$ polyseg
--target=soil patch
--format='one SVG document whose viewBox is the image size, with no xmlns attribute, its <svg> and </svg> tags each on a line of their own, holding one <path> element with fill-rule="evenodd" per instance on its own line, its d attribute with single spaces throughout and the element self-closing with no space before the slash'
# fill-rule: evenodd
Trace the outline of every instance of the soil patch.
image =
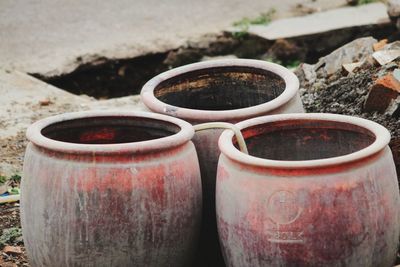
<svg viewBox="0 0 400 267">
<path fill-rule="evenodd" d="M 394 69 L 400 67 L 400 60 L 381 68 L 375 67 L 344 76 L 340 71 L 328 78 L 322 78 L 315 80 L 311 85 L 305 79 L 300 79 L 301 85 L 301 94 L 304 107 L 307 112 L 335 113 L 360 117 L 374 121 L 386 127 L 391 133 L 392 137 L 390 145 L 395 158 L 397 173 L 400 174 L 400 118 L 388 114 L 370 113 L 363 112 L 363 106 L 369 90 L 375 80 L 383 73 Z"/>
<path fill-rule="evenodd" d="M 20 212 L 19 203 L 10 203 L 8 204 L 0 204 L 0 228 L 3 232 L 0 232 L 0 266 L 3 267 L 26 266 L 29 266 L 25 249 L 23 245 L 22 237 L 20 233 L 21 229 L 20 220 Z M 5 252 L 6 246 L 12 246 L 21 249 L 21 253 L 13 254 Z"/>
</svg>

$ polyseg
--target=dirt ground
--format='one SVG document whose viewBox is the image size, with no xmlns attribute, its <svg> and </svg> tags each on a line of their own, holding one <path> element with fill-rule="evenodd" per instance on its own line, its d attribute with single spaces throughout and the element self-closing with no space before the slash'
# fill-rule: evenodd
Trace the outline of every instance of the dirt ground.
<svg viewBox="0 0 400 267">
<path fill-rule="evenodd" d="M 379 68 L 371 68 L 359 71 L 353 74 L 343 75 L 340 71 L 328 78 L 321 78 L 310 84 L 300 76 L 301 87 L 300 91 L 302 96 L 303 105 L 307 112 L 335 113 L 360 117 L 374 121 L 386 127 L 391 133 L 392 137 L 390 145 L 393 153 L 398 175 L 400 175 L 400 117 L 392 116 L 387 114 L 369 113 L 363 112 L 363 106 L 370 87 L 376 78 L 388 72 L 400 67 L 400 60 Z"/>
<path fill-rule="evenodd" d="M 0 229 L 3 229 L 3 234 L 5 230 L 14 230 L 18 229 L 19 231 L 6 240 L 4 245 L 9 246 L 18 247 L 21 249 L 21 252 L 16 254 L 10 253 L 5 253 L 4 249 L 5 246 L 2 249 L 0 256 L 0 266 L 3 267 L 26 266 L 29 266 L 22 239 L 20 232 L 21 227 L 20 222 L 20 212 L 19 203 L 11 203 L 9 204 L 4 204 L 0 205 Z M 0 246 L 2 246 L 2 238 L 0 238 Z M 5 233 L 1 237 L 5 237 Z"/>
</svg>

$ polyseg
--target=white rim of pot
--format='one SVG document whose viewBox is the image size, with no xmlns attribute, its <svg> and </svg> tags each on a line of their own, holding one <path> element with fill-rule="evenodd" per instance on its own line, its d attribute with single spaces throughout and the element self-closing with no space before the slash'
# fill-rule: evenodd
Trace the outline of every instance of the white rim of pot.
<svg viewBox="0 0 400 267">
<path fill-rule="evenodd" d="M 156 76 L 147 82 L 143 87 L 141 93 L 141 99 L 148 108 L 153 111 L 188 120 L 197 121 L 226 121 L 254 117 L 276 109 L 288 102 L 297 94 L 299 87 L 299 81 L 295 74 L 286 68 L 277 64 L 260 60 L 246 59 L 222 59 L 203 62 L 195 63 L 172 69 Z M 244 108 L 228 110 L 204 110 L 185 108 L 168 104 L 161 101 L 155 97 L 154 92 L 158 85 L 167 80 L 185 73 L 210 68 L 216 68 L 218 67 L 246 67 L 264 70 L 268 71 L 277 75 L 283 79 L 285 83 L 285 89 L 279 96 L 272 100 L 265 103 Z"/>
<path fill-rule="evenodd" d="M 81 154 L 91 153 L 106 154 L 111 154 L 115 153 L 119 154 L 128 153 L 145 153 L 153 151 L 158 151 L 178 146 L 190 141 L 194 134 L 194 130 L 191 124 L 179 119 L 164 115 L 147 112 L 129 111 L 84 111 L 80 112 L 67 113 L 50 117 L 37 121 L 28 128 L 26 135 L 29 141 L 38 146 L 51 150 L 70 153 Z M 110 144 L 82 144 L 59 141 L 46 137 L 42 133 L 43 129 L 54 124 L 67 121 L 81 119 L 95 118 L 96 117 L 126 117 L 132 119 L 136 117 L 152 119 L 171 123 L 181 128 L 178 132 L 165 137 L 145 141 Z"/>
<path fill-rule="evenodd" d="M 241 130 L 254 126 L 267 123 L 271 123 L 292 120 L 316 120 L 320 121 L 344 123 L 351 124 L 365 129 L 371 132 L 375 136 L 375 141 L 368 146 L 358 151 L 341 156 L 314 160 L 301 160 L 297 161 L 273 160 L 256 157 L 243 153 L 234 146 L 232 140 L 234 133 L 229 130 L 225 130 L 219 138 L 219 147 L 222 153 L 229 158 L 238 162 L 254 166 L 273 168 L 291 169 L 306 168 L 318 168 L 328 166 L 343 164 L 359 160 L 370 156 L 381 151 L 388 145 L 391 137 L 389 131 L 381 125 L 372 121 L 360 118 L 343 115 L 323 113 L 295 113 L 293 114 L 282 114 L 259 117 L 240 122 L 236 126 Z"/>
</svg>

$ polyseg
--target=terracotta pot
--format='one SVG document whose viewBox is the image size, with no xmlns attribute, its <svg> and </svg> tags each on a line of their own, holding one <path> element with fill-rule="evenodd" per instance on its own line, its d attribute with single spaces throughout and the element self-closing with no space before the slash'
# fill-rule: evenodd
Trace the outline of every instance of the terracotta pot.
<svg viewBox="0 0 400 267">
<path fill-rule="evenodd" d="M 203 62 L 188 65 L 167 71 L 155 77 L 145 84 L 141 93 L 142 101 L 152 111 L 169 115 L 183 119 L 193 124 L 217 121 L 235 123 L 242 120 L 262 115 L 281 113 L 304 112 L 298 92 L 299 84 L 297 77 L 289 70 L 279 65 L 258 60 L 242 59 L 230 59 Z M 199 156 L 203 190 L 203 218 L 200 253 L 198 257 L 199 266 L 223 266 L 223 261 L 218 241 L 215 213 L 215 181 L 219 151 L 217 142 L 222 130 L 218 129 L 197 132 L 193 140 Z"/>
<path fill-rule="evenodd" d="M 196 249 L 201 219 L 201 186 L 199 166 L 195 148 L 190 140 L 194 133 L 191 125 L 181 120 L 158 114 L 131 112 L 82 112 L 61 115 L 42 120 L 30 126 L 26 134 L 30 141 L 25 156 L 23 181 L 21 187 L 21 218 L 25 245 L 32 266 L 190 266 L 193 254 Z"/>
<path fill-rule="evenodd" d="M 299 84 L 297 77 L 289 70 L 279 65 L 258 60 L 240 59 L 229 59 L 196 63 L 170 70 L 159 75 L 150 80 L 143 88 L 141 93 L 142 101 L 151 111 L 169 115 L 183 119 L 193 124 L 218 121 L 234 123 L 246 119 L 262 115 L 282 113 L 304 112 L 298 92 Z M 218 158 L 220 153 L 217 143 L 222 130 L 214 129 L 197 132 L 193 140 L 199 156 L 203 190 L 203 218 L 200 253 L 197 260 L 200 266 L 223 266 L 223 261 L 218 242 L 215 214 L 215 181 Z"/>
<path fill-rule="evenodd" d="M 218 167 L 216 197 L 218 229 L 226 262 L 230 266 L 392 266 L 396 256 L 400 226 L 399 215 L 400 200 L 395 168 L 392 155 L 388 145 L 391 136 L 386 129 L 378 124 L 367 120 L 347 116 L 328 114 L 287 114 L 255 118 L 236 124 L 242 130 L 250 155 L 243 154 L 235 147 L 232 132 L 228 131 L 223 133 L 219 141 L 219 146 L 222 152 Z"/>
</svg>

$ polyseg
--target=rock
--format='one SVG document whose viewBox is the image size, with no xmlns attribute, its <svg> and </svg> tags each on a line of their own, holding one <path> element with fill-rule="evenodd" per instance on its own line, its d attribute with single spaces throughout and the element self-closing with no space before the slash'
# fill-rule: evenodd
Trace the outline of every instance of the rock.
<svg viewBox="0 0 400 267">
<path fill-rule="evenodd" d="M 11 246 L 7 245 L 3 248 L 3 252 L 10 255 L 17 255 L 22 254 L 22 249 L 20 247 L 16 246 Z"/>
<path fill-rule="evenodd" d="M 347 63 L 342 65 L 343 69 L 348 73 L 353 73 L 353 71 L 363 65 L 363 62 L 357 62 L 355 63 Z"/>
<path fill-rule="evenodd" d="M 43 99 L 39 101 L 40 106 L 47 106 L 52 103 L 50 99 Z"/>
<path fill-rule="evenodd" d="M 368 56 L 363 60 L 361 65 L 357 67 L 354 71 L 357 71 L 362 69 L 363 70 L 367 70 L 375 66 L 376 64 L 377 66 L 377 63 L 373 57 L 371 56 L 373 55 L 370 55 Z"/>
<path fill-rule="evenodd" d="M 385 113 L 393 117 L 398 118 L 400 117 L 400 93 L 399 95 L 396 99 L 392 101 L 386 110 L 386 112 Z"/>
<path fill-rule="evenodd" d="M 393 75 L 396 80 L 400 82 L 400 69 L 396 69 L 393 71 Z"/>
<path fill-rule="evenodd" d="M 400 17 L 400 0 L 389 0 L 387 3 L 387 11 L 388 15 L 392 18 L 395 18 Z"/>
<path fill-rule="evenodd" d="M 383 49 L 384 46 L 387 45 L 388 41 L 388 39 L 384 39 L 380 40 L 377 44 L 376 42 L 373 46 L 373 50 L 376 51 Z"/>
<path fill-rule="evenodd" d="M 395 41 L 393 42 L 388 44 L 384 46 L 382 50 L 395 50 L 400 49 L 400 41 Z"/>
<path fill-rule="evenodd" d="M 382 66 L 387 64 L 393 61 L 399 57 L 400 57 L 400 49 L 395 49 L 397 50 L 381 50 L 373 53 L 372 55 L 375 60 Z"/>
<path fill-rule="evenodd" d="M 351 63 L 358 62 L 365 60 L 369 55 L 373 53 L 373 44 L 377 43 L 377 40 L 371 37 L 363 37 L 365 38 L 360 38 L 353 41 L 337 49 L 330 54 L 320 59 L 315 66 L 316 66 L 316 70 L 323 68 L 323 76 L 328 76 L 333 74 L 342 69 L 342 65 Z"/>
<path fill-rule="evenodd" d="M 322 33 L 340 29 L 368 25 L 373 25 L 390 23 L 390 20 L 387 14 L 386 7 L 383 3 L 375 3 L 374 4 L 355 6 L 357 7 L 345 7 L 300 17 L 289 18 L 273 21 L 267 25 L 250 25 L 248 32 L 266 39 L 271 40 L 283 39 Z"/>
<path fill-rule="evenodd" d="M 321 9 L 316 7 L 311 6 L 305 3 L 299 3 L 295 5 L 294 10 L 296 15 L 305 16 L 303 15 L 313 14 L 313 13 L 321 11 Z"/>
<path fill-rule="evenodd" d="M 379 78 L 384 76 L 391 72 L 397 68 L 398 68 L 398 66 L 396 62 L 392 62 L 382 66 L 381 67 L 376 74 L 376 78 L 377 77 Z"/>
<path fill-rule="evenodd" d="M 248 38 L 247 38 L 240 42 L 240 44 L 235 50 L 233 53 L 236 56 L 240 58 L 253 58 L 257 56 L 258 55 L 263 54 L 267 52 L 271 45 L 271 41 L 265 40 L 256 36 L 252 36 Z"/>
<path fill-rule="evenodd" d="M 369 112 L 373 112 L 384 113 L 388 108 L 392 101 L 398 97 L 400 92 L 400 82 L 395 77 L 392 73 L 390 73 L 378 79 L 377 79 L 370 89 L 366 100 L 364 104 L 364 111 Z"/>
<path fill-rule="evenodd" d="M 301 63 L 295 71 L 295 73 L 299 78 L 300 81 L 305 81 L 309 83 L 313 83 L 316 81 L 317 77 L 317 75 L 314 69 L 314 66 L 306 63 Z"/>
<path fill-rule="evenodd" d="M 347 4 L 352 6 L 356 6 L 358 4 L 358 0 L 346 0 Z"/>
<path fill-rule="evenodd" d="M 174 67 L 182 66 L 183 65 L 192 63 L 200 60 L 202 56 L 202 55 L 199 49 L 195 48 L 179 48 L 178 50 L 169 52 L 166 58 L 163 63 L 169 66 Z"/>
<path fill-rule="evenodd" d="M 267 53 L 267 54 L 269 58 L 278 59 L 279 61 L 286 62 L 292 60 L 298 60 L 302 61 L 305 59 L 306 53 L 305 49 L 300 47 L 294 42 L 289 40 L 283 39 L 279 39 L 275 41 L 275 42 L 270 48 Z"/>
<path fill-rule="evenodd" d="M 204 49 L 204 53 L 209 56 L 215 56 L 227 54 L 234 50 L 240 43 L 238 39 L 232 38 L 231 37 L 224 34 L 224 35 L 220 36 L 219 35 L 215 41 L 209 42 L 204 46 L 206 46 Z"/>
</svg>

